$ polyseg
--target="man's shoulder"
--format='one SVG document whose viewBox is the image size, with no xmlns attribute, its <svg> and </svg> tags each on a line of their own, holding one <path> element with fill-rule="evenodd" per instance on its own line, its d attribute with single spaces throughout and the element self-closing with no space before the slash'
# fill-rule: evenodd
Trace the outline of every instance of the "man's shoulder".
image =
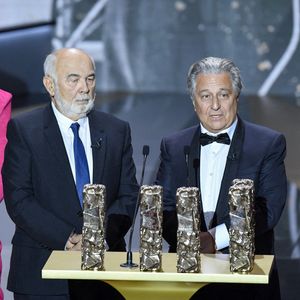
<svg viewBox="0 0 300 300">
<path fill-rule="evenodd" d="M 175 140 L 173 141 L 180 140 L 188 138 L 192 138 L 199 128 L 199 125 L 196 125 L 194 126 L 180 130 L 176 132 L 166 136 L 167 137 L 164 137 L 165 140 L 170 141 Z"/>
<path fill-rule="evenodd" d="M 95 109 L 91 111 L 90 115 L 93 121 L 97 121 L 102 123 L 105 124 L 116 126 L 123 126 L 129 122 L 127 122 L 125 121 L 120 119 L 113 115 Z"/>
<path fill-rule="evenodd" d="M 25 125 L 25 126 L 28 125 L 33 124 L 39 120 L 42 120 L 44 111 L 47 106 L 45 105 L 46 106 L 39 107 L 32 110 L 21 112 L 17 114 L 13 117 L 12 118 L 13 121 L 19 122 Z"/>
<path fill-rule="evenodd" d="M 273 137 L 281 135 L 283 135 L 281 132 L 277 131 L 276 130 L 269 127 L 243 120 L 242 122 L 243 122 L 246 134 L 250 134 L 257 137 L 262 136 L 268 137 Z"/>
</svg>

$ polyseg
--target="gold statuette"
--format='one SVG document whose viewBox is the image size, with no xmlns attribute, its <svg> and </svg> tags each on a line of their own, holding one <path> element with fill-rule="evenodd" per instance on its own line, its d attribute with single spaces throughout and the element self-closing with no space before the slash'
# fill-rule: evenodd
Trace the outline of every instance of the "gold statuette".
<svg viewBox="0 0 300 300">
<path fill-rule="evenodd" d="M 104 263 L 105 245 L 104 241 L 105 233 L 104 223 L 105 217 L 105 206 L 106 190 L 104 185 L 96 184 L 88 184 L 84 186 L 83 197 L 83 216 L 82 245 L 82 253 L 81 251 L 82 262 L 81 266 L 82 270 L 104 270 Z"/>
<path fill-rule="evenodd" d="M 140 271 L 161 271 L 162 265 L 161 259 L 162 255 L 162 196 L 163 190 L 161 186 L 151 186 L 143 185 L 140 190 L 140 219 L 141 223 L 140 230 Z"/>
<path fill-rule="evenodd" d="M 230 242 L 229 246 L 230 260 L 230 270 L 233 272 L 249 272 L 253 269 L 254 263 L 255 241 L 255 221 L 254 217 L 255 213 L 254 208 L 254 184 L 252 180 L 248 179 L 234 179 L 229 190 L 229 198 L 230 218 L 231 224 L 229 232 Z"/>
<path fill-rule="evenodd" d="M 177 273 L 199 273 L 201 268 L 200 263 L 200 224 L 199 201 L 199 189 L 195 187 L 181 187 L 177 189 L 176 196 L 177 201 L 176 205 L 178 221 L 177 240 Z"/>
</svg>

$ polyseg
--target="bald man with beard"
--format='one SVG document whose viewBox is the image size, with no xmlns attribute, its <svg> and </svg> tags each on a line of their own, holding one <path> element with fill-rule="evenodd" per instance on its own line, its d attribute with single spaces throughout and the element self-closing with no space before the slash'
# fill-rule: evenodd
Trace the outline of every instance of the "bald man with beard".
<svg viewBox="0 0 300 300">
<path fill-rule="evenodd" d="M 106 186 L 106 211 L 107 217 L 106 226 L 106 240 L 110 251 L 126 251 L 124 237 L 130 227 L 135 207 L 138 190 L 132 153 L 131 137 L 129 124 L 105 113 L 93 110 L 96 84 L 95 67 L 93 59 L 81 49 L 60 49 L 48 55 L 45 61 L 43 83 L 52 101 L 46 106 L 17 116 L 9 122 L 7 135 L 8 141 L 2 173 L 3 177 L 5 200 L 7 210 L 16 227 L 12 242 L 13 246 L 8 283 L 8 290 L 13 291 L 15 300 L 76 299 L 123 299 L 119 294 L 99 281 L 70 281 L 70 296 L 68 280 L 42 280 L 41 271 L 52 250 L 79 251 L 81 246 L 83 219 L 81 200 L 83 184 L 88 183 L 102 184 Z M 74 144 L 75 135 L 74 126 L 78 129 L 78 135 L 85 152 L 85 180 L 79 180 Z"/>
</svg>

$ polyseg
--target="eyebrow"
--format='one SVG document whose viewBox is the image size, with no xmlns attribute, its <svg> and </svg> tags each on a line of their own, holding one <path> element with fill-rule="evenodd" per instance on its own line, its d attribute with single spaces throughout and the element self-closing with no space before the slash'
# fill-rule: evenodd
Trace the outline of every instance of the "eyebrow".
<svg viewBox="0 0 300 300">
<path fill-rule="evenodd" d="M 230 92 L 233 90 L 229 88 L 220 88 L 219 91 L 226 91 Z M 204 90 L 200 90 L 199 93 L 206 92 L 212 93 L 211 92 L 209 89 L 202 89 Z"/>
<path fill-rule="evenodd" d="M 90 77 L 93 76 L 95 77 L 95 72 L 91 73 L 86 77 Z"/>
<path fill-rule="evenodd" d="M 78 77 L 76 78 L 82 77 L 80 75 L 75 73 L 70 73 L 72 74 L 68 74 L 67 77 L 67 78 L 74 77 Z M 91 76 L 95 77 L 95 73 L 94 72 L 90 74 L 85 78 L 91 77 L 93 77 Z"/>
<path fill-rule="evenodd" d="M 232 89 L 226 88 L 221 88 L 220 91 L 225 91 L 232 92 Z"/>
<path fill-rule="evenodd" d="M 75 74 L 71 73 L 72 74 L 68 74 L 67 77 L 67 78 L 74 77 L 80 77 L 80 75 L 79 74 Z"/>
</svg>

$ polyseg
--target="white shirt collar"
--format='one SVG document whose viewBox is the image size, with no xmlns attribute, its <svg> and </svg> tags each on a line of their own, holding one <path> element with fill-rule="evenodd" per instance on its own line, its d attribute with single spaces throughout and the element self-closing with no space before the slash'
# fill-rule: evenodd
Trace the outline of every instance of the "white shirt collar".
<svg viewBox="0 0 300 300">
<path fill-rule="evenodd" d="M 75 123 L 75 121 L 70 119 L 61 113 L 55 106 L 53 102 L 51 102 L 52 108 L 56 118 L 61 128 L 65 129 L 63 130 L 67 130 L 70 128 L 71 124 Z M 87 117 L 83 117 L 76 121 L 76 122 L 80 124 L 81 127 L 85 127 L 88 123 L 88 119 Z"/>
<path fill-rule="evenodd" d="M 234 134 L 237 124 L 238 119 L 237 116 L 235 120 L 231 125 L 231 126 L 217 133 L 213 133 L 209 131 L 203 126 L 201 122 L 200 121 L 201 131 L 202 133 L 206 133 L 210 135 L 215 136 L 222 133 L 227 133 L 229 136 L 231 141 L 233 137 L 233 133 Z"/>
</svg>

